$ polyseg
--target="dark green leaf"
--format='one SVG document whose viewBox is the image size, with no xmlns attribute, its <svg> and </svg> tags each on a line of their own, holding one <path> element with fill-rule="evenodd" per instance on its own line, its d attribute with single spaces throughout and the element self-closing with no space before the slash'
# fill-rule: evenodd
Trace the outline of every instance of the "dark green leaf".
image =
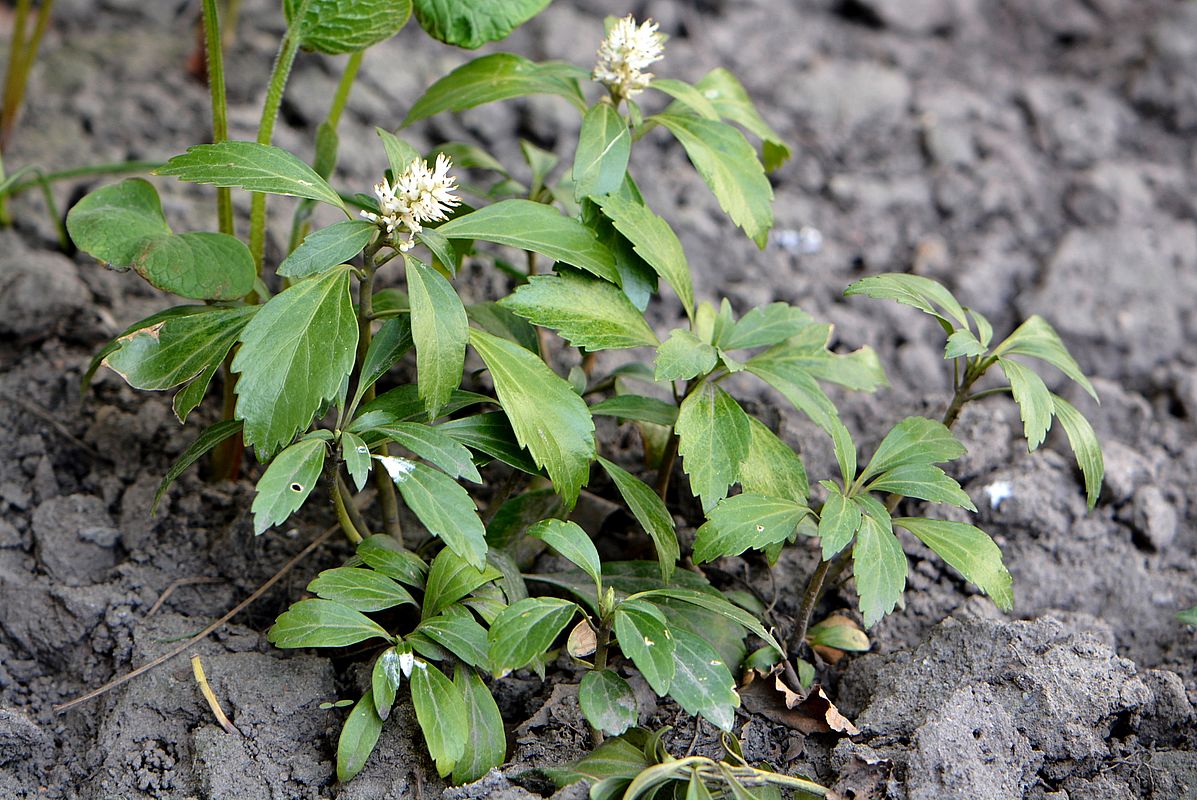
<svg viewBox="0 0 1197 800">
<path fill-rule="evenodd" d="M 517 55 L 506 53 L 496 53 L 475 59 L 454 70 L 431 86 L 412 106 L 403 122 L 404 127 L 418 121 L 445 111 L 461 111 L 491 102 L 530 95 L 545 94 L 563 96 L 581 110 L 586 106 L 577 83 L 577 74 L 567 67 L 553 62 L 538 64 Z"/>
<path fill-rule="evenodd" d="M 501 577 L 501 573 L 488 563 L 480 569 L 472 565 L 450 550 L 446 549 L 440 552 L 433 561 L 428 577 L 423 604 L 422 617 L 427 620 L 485 584 Z"/>
<path fill-rule="evenodd" d="M 599 101 L 585 114 L 575 154 L 572 173 L 574 184 L 575 198 L 580 202 L 583 198 L 594 195 L 604 195 L 618 190 L 625 177 L 631 150 L 631 135 L 626 122 L 611 103 Z"/>
<path fill-rule="evenodd" d="M 777 641 L 761 624 L 755 617 L 727 600 L 717 593 L 687 588 L 650 589 L 634 595 L 628 599 L 650 598 L 654 600 L 661 598 L 673 599 L 709 610 L 735 622 L 780 652 L 783 648 Z"/>
<path fill-rule="evenodd" d="M 452 779 L 455 784 L 467 783 L 481 779 L 489 770 L 502 764 L 506 756 L 506 736 L 503 721 L 494 698 L 476 671 L 458 665 L 454 675 L 454 683 L 461 694 L 465 704 L 467 719 L 467 731 L 464 753 L 453 768 Z"/>
<path fill-rule="evenodd" d="M 450 239 L 482 240 L 540 253 L 550 259 L 572 265 L 618 285 L 619 277 L 612 255 L 597 239 L 593 232 L 574 219 L 563 215 L 552 207 L 527 200 L 513 199 L 499 202 L 457 217 L 439 227 L 438 232 Z"/>
<path fill-rule="evenodd" d="M 897 494 L 903 496 L 952 505 L 975 512 L 977 510 L 969 497 L 955 480 L 950 477 L 939 467 L 929 464 L 916 463 L 903 465 L 887 471 L 878 476 L 868 487 L 870 491 Z"/>
<path fill-rule="evenodd" d="M 600 456 L 598 460 L 610 477 L 634 516 L 653 541 L 659 562 L 661 581 L 668 583 L 673 575 L 680 551 L 673 519 L 667 507 L 653 489 L 622 468 Z"/>
<path fill-rule="evenodd" d="M 396 694 L 402 680 L 402 673 L 399 654 L 393 645 L 382 652 L 376 660 L 371 672 L 371 691 L 376 712 L 379 718 L 384 721 L 388 718 L 395 701 Z"/>
<path fill-rule="evenodd" d="M 663 279 L 671 286 L 678 295 L 688 316 L 693 316 L 694 304 L 694 292 L 692 279 L 684 251 L 676 235 L 667 223 L 644 205 L 620 195 L 612 194 L 594 198 L 619 232 L 631 242 L 636 253 Z"/>
<path fill-rule="evenodd" d="M 355 391 L 355 402 L 360 400 L 367 390 L 371 387 L 397 363 L 414 345 L 411 327 L 411 319 L 407 314 L 386 320 L 372 338 L 361 367 L 361 376 Z"/>
<path fill-rule="evenodd" d="M 393 133 L 381 127 L 376 127 L 375 130 L 382 143 L 393 179 L 403 174 L 413 161 L 422 159 L 420 152 L 413 146 Z"/>
<path fill-rule="evenodd" d="M 784 143 L 777 132 L 764 121 L 749 97 L 747 92 L 735 76 L 725 68 L 717 68 L 702 78 L 696 86 L 715 108 L 720 116 L 741 126 L 763 141 L 763 164 L 766 170 L 773 171 L 780 167 L 791 155 L 789 147 Z"/>
<path fill-rule="evenodd" d="M 486 550 L 485 530 L 473 501 L 467 492 L 456 481 L 439 471 L 422 464 L 395 457 L 381 457 L 380 460 L 398 487 L 406 504 L 432 535 L 442 539 L 450 550 L 478 569 L 485 567 Z"/>
<path fill-rule="evenodd" d="M 454 420 L 438 425 L 438 429 L 466 446 L 529 474 L 540 475 L 541 471 L 533 459 L 517 440 L 508 417 L 502 412 L 489 412 Z"/>
<path fill-rule="evenodd" d="M 351 219 L 341 221 L 313 232 L 306 237 L 301 244 L 284 259 L 276 272 L 280 275 L 293 278 L 302 278 L 350 261 L 360 253 L 375 235 L 378 229 L 374 223 L 363 219 Z"/>
<path fill-rule="evenodd" d="M 528 449 L 537 465 L 545 469 L 568 507 L 573 506 L 583 485 L 589 481 L 589 463 L 595 456 L 594 425 L 586 404 L 567 383 L 554 373 L 536 356 L 518 345 L 477 330 L 470 330 L 471 342 L 488 367 L 500 401 L 520 445 Z"/>
<path fill-rule="evenodd" d="M 583 713 L 592 726 L 609 735 L 617 736 L 636 724 L 638 716 L 638 707 L 631 685 L 611 669 L 586 671 L 579 686 L 578 702 Z"/>
<path fill-rule="evenodd" d="M 530 597 L 512 604 L 499 615 L 492 624 L 489 633 L 489 651 L 491 668 L 496 677 L 501 677 L 514 670 L 528 665 L 548 650 L 559 635 L 573 618 L 578 609 L 573 602 L 556 598 L 544 597 Z"/>
<path fill-rule="evenodd" d="M 393 36 L 405 25 L 412 12 L 411 0 L 310 0 L 300 27 L 301 47 L 327 55 L 338 55 L 358 52 Z M 304 0 L 285 0 L 284 6 L 288 23 L 292 24 L 295 14 Z"/>
<path fill-rule="evenodd" d="M 413 384 L 406 384 L 394 388 L 377 397 L 362 407 L 350 429 L 356 432 L 361 432 L 375 425 L 389 424 L 395 422 L 427 418 L 423 402 L 419 399 L 417 386 Z M 494 404 L 494 399 L 476 393 L 457 390 L 451 394 L 449 403 L 442 409 L 442 414 L 450 414 L 472 405 L 483 403 Z"/>
<path fill-rule="evenodd" d="M 860 608 L 866 628 L 875 624 L 894 609 L 905 588 L 907 568 L 906 557 L 897 538 L 881 522 L 869 515 L 863 515 L 853 551 L 854 572 Z"/>
<path fill-rule="evenodd" d="M 773 543 L 783 541 L 793 533 L 799 522 L 810 511 L 805 506 L 783 499 L 745 493 L 721 500 L 710 513 L 707 521 L 697 531 L 693 549 L 693 558 L 696 563 L 711 561 L 722 557 L 738 555 L 748 549 L 761 549 Z"/>
<path fill-rule="evenodd" d="M 180 180 L 223 187 L 239 187 L 250 191 L 306 198 L 327 203 L 341 209 L 345 207 L 337 192 L 307 164 L 287 151 L 274 146 L 245 141 L 227 141 L 221 143 L 197 145 L 189 148 L 185 154 L 176 156 L 154 172 L 159 175 L 176 177 Z"/>
<path fill-rule="evenodd" d="M 614 284 L 569 272 L 558 275 L 533 276 L 527 283 L 499 302 L 501 306 L 536 325 L 555 330 L 573 346 L 595 351 L 658 345 L 657 338 L 641 314 L 622 291 Z"/>
<path fill-rule="evenodd" d="M 713 346 L 701 340 L 688 330 L 678 328 L 671 331 L 669 338 L 658 347 L 655 365 L 655 380 L 660 381 L 687 380 L 709 373 L 716 365 L 719 355 Z"/>
<path fill-rule="evenodd" d="M 341 782 L 347 782 L 357 775 L 364 767 L 377 742 L 382 730 L 383 721 L 377 714 L 375 701 L 372 692 L 368 691 L 357 703 L 347 719 L 339 738 L 337 750 L 337 779 Z"/>
<path fill-rule="evenodd" d="M 1097 400 L 1097 393 L 1065 346 L 1056 331 L 1040 316 L 1032 315 L 1017 328 L 1006 340 L 995 349 L 995 356 L 1023 355 L 1036 358 L 1054 366 L 1079 385 L 1092 397 Z"/>
<path fill-rule="evenodd" d="M 482 669 L 488 666 L 488 646 L 487 633 L 470 612 L 460 605 L 450 605 L 440 614 L 422 621 L 417 630 L 448 650 L 468 665 Z"/>
<path fill-rule="evenodd" d="M 642 747 L 623 737 L 608 740 L 577 762 L 565 767 L 550 767 L 545 770 L 558 786 L 563 787 L 581 780 L 596 782 L 608 779 L 632 780 L 649 764 Z"/>
<path fill-rule="evenodd" d="M 259 458 L 269 455 L 310 425 L 317 411 L 340 393 L 353 366 L 358 338 L 358 326 L 349 295 L 349 269 L 339 269 L 302 281 L 275 296 L 258 311 L 242 333 L 242 345 L 233 361 L 232 370 L 238 374 L 236 416 L 245 422 L 245 444 L 258 448 Z"/>
<path fill-rule="evenodd" d="M 374 612 L 405 604 L 418 605 L 409 592 L 392 579 L 371 569 L 352 567 L 338 567 L 321 572 L 307 587 L 308 591 L 324 599 L 338 602 L 362 612 Z"/>
<path fill-rule="evenodd" d="M 443 42 L 469 49 L 474 49 L 486 43 L 503 39 L 517 27 L 534 17 L 548 5 L 551 0 L 415 0 L 417 18 L 421 26 L 433 37 Z"/>
<path fill-rule="evenodd" d="M 539 345 L 535 327 L 526 320 L 514 314 L 496 302 L 484 302 L 467 306 L 467 315 L 472 323 L 488 333 L 514 342 L 537 354 Z"/>
<path fill-rule="evenodd" d="M 760 421 L 750 416 L 750 440 L 747 455 L 740 466 L 739 479 L 744 492 L 789 500 L 800 505 L 806 505 L 809 489 L 808 478 L 803 464 L 796 452 L 782 441 Z"/>
<path fill-rule="evenodd" d="M 730 732 L 734 723 L 734 709 L 740 705 L 740 699 L 735 689 L 735 682 L 730 670 L 718 652 L 701 637 L 687 630 L 674 628 L 675 654 L 675 672 L 670 688 L 670 694 L 686 712 L 692 715 L 700 715 L 721 729 Z"/>
<path fill-rule="evenodd" d="M 452 285 L 440 274 L 411 257 L 405 257 L 408 290 L 411 304 L 411 325 L 417 356 L 419 392 L 427 407 L 429 419 L 434 419 L 460 383 L 464 365 L 465 351 L 469 338 L 469 322 L 463 305 Z"/>
<path fill-rule="evenodd" d="M 487 539 L 493 554 L 497 548 L 505 548 L 518 541 L 524 536 L 529 527 L 541 520 L 560 514 L 563 508 L 561 501 L 551 488 L 529 490 L 504 502 L 488 523 Z"/>
<path fill-rule="evenodd" d="M 435 761 L 438 773 L 442 777 L 448 776 L 453 770 L 458 760 L 464 755 L 469 723 L 466 706 L 461 690 L 434 665 L 417 660 L 410 678 L 411 695 L 418 723 L 424 735 L 429 753 Z"/>
<path fill-rule="evenodd" d="M 281 648 L 320 647 L 343 647 L 376 637 L 389 640 L 390 636 L 383 628 L 362 613 L 340 603 L 322 599 L 300 600 L 278 617 L 266 636 L 271 643 Z"/>
<path fill-rule="evenodd" d="M 922 276 L 898 273 L 886 273 L 880 275 L 867 277 L 850 285 L 845 292 L 846 296 L 863 295 L 878 299 L 889 299 L 918 309 L 939 319 L 949 327 L 969 328 L 964 309 L 948 290 L 936 281 Z"/>
<path fill-rule="evenodd" d="M 847 546 L 860 527 L 862 515 L 860 508 L 839 492 L 838 487 L 828 486 L 828 496 L 821 511 L 818 529 L 822 550 L 823 560 L 828 561 Z"/>
<path fill-rule="evenodd" d="M 939 555 L 950 565 L 992 598 L 997 606 L 1007 612 L 1013 608 L 1012 578 L 1003 563 L 1000 549 L 986 533 L 973 525 L 957 522 L 917 518 L 896 518 L 894 524 L 908 530 Z"/>
<path fill-rule="evenodd" d="M 626 600 L 618 606 L 614 616 L 614 627 L 621 652 L 632 660 L 655 692 L 662 697 L 667 695 L 675 669 L 674 654 L 675 647 L 669 624 L 664 615 L 657 607 L 645 601 Z"/>
<path fill-rule="evenodd" d="M 97 259 L 115 267 L 129 267 L 134 263 L 145 241 L 173 235 L 166 221 L 157 192 L 149 182 L 142 179 L 129 179 L 119 183 L 102 187 L 88 194 L 70 210 L 66 222 L 68 232 L 77 247 Z"/>
<path fill-rule="evenodd" d="M 922 417 L 907 417 L 894 426 L 878 446 L 871 460 L 861 475 L 862 482 L 888 471 L 910 465 L 943 463 L 960 457 L 967 451 L 946 426 L 939 422 Z"/>
<path fill-rule="evenodd" d="M 1104 473 L 1104 461 L 1100 445 L 1092 427 L 1082 414 L 1073 406 L 1059 396 L 1052 395 L 1053 409 L 1064 429 L 1084 478 L 1089 509 L 1094 507 L 1100 494 Z"/>
<path fill-rule="evenodd" d="M 1012 395 L 1019 408 L 1029 449 L 1033 451 L 1042 444 L 1051 425 L 1054 403 L 1050 392 L 1041 378 L 1031 369 L 1013 359 L 999 358 L 998 363 L 1010 384 Z"/>
<path fill-rule="evenodd" d="M 532 526 L 527 532 L 528 536 L 542 540 L 558 553 L 580 568 L 595 580 L 596 588 L 601 592 L 601 564 L 598 553 L 588 534 L 575 523 L 552 519 L 546 519 Z"/>
<path fill-rule="evenodd" d="M 475 466 L 468 449 L 441 429 L 417 423 L 405 423 L 399 422 L 373 429 L 455 478 L 461 477 L 476 483 L 482 483 L 482 479 Z"/>
<path fill-rule="evenodd" d="M 155 513 L 158 505 L 169 487 L 185 470 L 225 440 L 242 432 L 242 423 L 238 420 L 222 420 L 205 429 L 199 436 L 170 467 L 157 489 L 151 509 L 151 513 Z"/>
<path fill-rule="evenodd" d="M 683 469 L 689 477 L 692 491 L 701 501 L 705 512 L 709 511 L 721 499 L 726 496 L 728 488 L 738 479 L 740 465 L 747 456 L 751 437 L 749 418 L 734 399 L 721 388 L 711 383 L 704 383 L 698 390 L 691 393 L 683 402 L 680 408 L 676 429 L 679 440 L 678 452 L 682 459 Z"/>
<path fill-rule="evenodd" d="M 678 408 L 672 403 L 641 395 L 626 394 L 613 397 L 590 406 L 592 416 L 609 416 L 627 420 L 641 421 L 663 426 L 671 427 L 676 423 Z"/>
<path fill-rule="evenodd" d="M 381 573 L 397 580 L 407 585 L 422 589 L 425 585 L 425 574 L 428 570 L 427 565 L 415 554 L 405 549 L 390 536 L 382 534 L 367 537 L 358 545 L 357 554 L 367 565 Z"/>
<path fill-rule="evenodd" d="M 260 535 L 272 526 L 284 522 L 301 507 L 314 488 L 321 475 L 326 455 L 327 442 L 325 437 L 310 435 L 281 451 L 274 459 L 258 481 L 255 498 L 252 507 L 255 535 Z"/>
</svg>

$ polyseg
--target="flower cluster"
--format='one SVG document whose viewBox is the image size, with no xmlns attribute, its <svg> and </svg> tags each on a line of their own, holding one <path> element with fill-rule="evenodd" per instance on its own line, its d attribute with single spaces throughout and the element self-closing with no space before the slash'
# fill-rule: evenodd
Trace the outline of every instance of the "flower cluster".
<svg viewBox="0 0 1197 800">
<path fill-rule="evenodd" d="M 651 82 L 653 74 L 643 70 L 663 57 L 663 37 L 658 31 L 658 24 L 650 19 L 638 26 L 634 18 L 630 15 L 619 20 L 612 26 L 597 53 L 597 62 L 593 72 L 594 79 L 605 84 L 621 99 L 629 99 L 641 93 Z"/>
<path fill-rule="evenodd" d="M 407 239 L 396 244 L 401 252 L 406 252 L 414 246 L 414 236 L 422 230 L 423 223 L 447 219 L 447 212 L 461 203 L 460 199 L 452 193 L 456 190 L 456 178 L 447 174 L 453 165 L 450 158 L 443 154 L 438 154 L 434 168 L 430 168 L 426 161 L 418 158 L 413 160 L 402 174 L 396 177 L 394 184 L 389 184 L 385 178 L 373 187 L 379 203 L 380 214 L 362 210 L 362 216 L 384 228 L 388 236 L 392 236 L 401 224 L 407 231 Z"/>
</svg>

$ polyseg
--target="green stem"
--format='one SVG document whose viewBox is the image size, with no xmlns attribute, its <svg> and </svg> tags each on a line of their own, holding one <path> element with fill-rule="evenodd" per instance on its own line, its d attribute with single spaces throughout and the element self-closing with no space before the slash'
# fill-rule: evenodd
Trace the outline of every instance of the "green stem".
<svg viewBox="0 0 1197 800">
<path fill-rule="evenodd" d="M 222 38 L 222 44 L 227 47 L 233 43 L 240 14 L 241 3 L 240 0 L 228 0 L 225 4 L 225 19 L 227 24 L 224 27 Z"/>
<path fill-rule="evenodd" d="M 338 468 L 335 475 L 335 488 L 346 508 L 349 517 L 355 529 L 365 536 L 370 535 L 370 526 L 352 499 L 352 494 Z"/>
<path fill-rule="evenodd" d="M 340 490 L 340 477 L 338 472 L 336 478 L 337 482 L 332 489 L 331 493 L 339 524 L 349 540 L 354 544 L 360 543 L 363 538 L 353 521 L 348 510 L 348 505 Z"/>
<path fill-rule="evenodd" d="M 211 100 L 213 124 L 213 142 L 218 144 L 228 140 L 227 102 L 220 20 L 216 0 L 203 0 L 203 21 L 205 33 L 208 71 L 208 81 Z M 230 236 L 235 234 L 231 194 L 231 190 L 225 186 L 216 190 L 218 222 L 220 232 Z"/>
<path fill-rule="evenodd" d="M 15 75 L 9 74 L 10 82 L 6 84 L 5 90 L 3 127 L 0 131 L 0 146 L 7 144 L 22 104 L 29 77 L 47 27 L 53 5 L 53 0 L 44 0 L 39 7 L 33 34 L 27 42 L 23 41 L 23 35 Z M 17 33 L 14 29 L 14 53 L 16 50 Z M 19 22 L 23 32 L 24 20 Z M 10 70 L 14 64 L 10 57 Z M 28 6 L 29 0 L 24 0 L 24 5 Z"/>
<path fill-rule="evenodd" d="M 8 62 L 6 70 L 2 104 L 0 108 L 0 150 L 6 149 L 8 134 L 13 125 L 17 109 L 15 103 L 17 94 L 16 85 L 22 78 L 21 67 L 24 61 L 25 35 L 29 13 L 32 7 L 32 0 L 18 0 L 15 10 Z"/>
</svg>

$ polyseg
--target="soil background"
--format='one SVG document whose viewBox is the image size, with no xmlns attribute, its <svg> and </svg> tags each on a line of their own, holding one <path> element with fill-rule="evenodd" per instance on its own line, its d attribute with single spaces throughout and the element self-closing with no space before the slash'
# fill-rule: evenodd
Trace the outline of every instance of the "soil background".
<svg viewBox="0 0 1197 800">
<path fill-rule="evenodd" d="M 1197 131 L 1197 3 L 1157 0 L 649 0 L 620 5 L 598 0 L 561 0 L 495 49 L 589 64 L 607 14 L 653 16 L 671 38 L 657 74 L 694 81 L 718 65 L 734 71 L 796 154 L 775 176 L 777 230 L 762 252 L 731 227 L 673 142 L 654 135 L 637 145 L 634 170 L 650 202 L 681 234 L 702 298 L 728 297 L 737 311 L 782 299 L 836 324 L 836 346 L 877 348 L 892 385 L 874 395 L 836 396 L 865 453 L 903 415 L 940 415 L 950 386 L 935 322 L 908 309 L 840 294 L 851 280 L 884 271 L 911 271 L 940 279 L 1005 333 L 1032 312 L 1053 322 L 1102 395 L 1100 407 L 1071 388 L 1059 389 L 1093 420 L 1105 450 L 1107 482 L 1097 509 L 1087 514 L 1077 470 L 1058 430 L 1040 452 L 1027 454 L 1015 406 L 997 396 L 968 408 L 956 430 L 970 451 L 953 469 L 980 509 L 978 523 L 998 540 L 1015 580 L 1016 613 L 1002 616 L 912 538 L 906 607 L 873 629 L 874 650 L 824 673 L 830 695 L 863 731 L 851 740 L 801 733 L 745 711 L 737 721 L 747 757 L 835 784 L 846 798 L 979 799 L 1197 798 L 1197 634 L 1173 617 L 1197 599 L 1197 245 L 1194 135 Z M 445 789 L 425 757 L 409 709 L 398 707 L 362 776 L 342 788 L 334 783 L 335 742 L 344 711 L 318 709 L 320 702 L 355 696 L 362 676 L 352 660 L 271 650 L 261 633 L 316 572 L 348 555 L 340 543 L 321 548 L 255 605 L 198 647 L 214 689 L 244 737 L 221 732 L 198 694 L 184 657 L 62 716 L 50 708 L 150 659 L 207 625 L 269 577 L 329 522 L 319 505 L 292 524 L 254 539 L 248 514 L 253 482 L 208 483 L 189 471 L 154 517 L 148 511 L 159 477 L 199 430 L 180 428 L 165 396 L 134 392 L 104 371 L 81 404 L 78 385 L 92 352 L 128 324 L 171 303 L 136 278 L 60 252 L 42 202 L 30 192 L 13 203 L 17 226 L 0 232 L 0 798 L 272 798 L 540 797 L 554 790 L 535 769 L 579 757 L 589 744 L 569 664 L 558 662 L 546 683 L 521 672 L 497 691 L 510 732 L 508 765 L 474 786 Z M 185 70 L 196 44 L 196 2 L 59 0 L 6 165 L 56 168 L 135 158 L 163 159 L 209 137 L 207 90 Z M 471 55 L 433 42 L 414 26 L 368 53 L 344 122 L 337 186 L 366 191 L 385 166 L 372 126 L 394 128 L 427 84 Z M 536 98 L 438 117 L 407 132 L 420 148 L 448 140 L 476 141 L 518 166 L 517 134 L 545 148 L 568 147 L 580 122 L 564 102 Z M 253 138 L 266 75 L 284 23 L 275 3 L 247 0 L 228 66 L 234 137 Z M 285 102 L 275 143 L 308 157 L 344 60 L 301 54 Z M 739 395 L 803 453 L 813 480 L 833 474 L 825 438 L 778 397 L 745 383 Z M 210 190 L 156 180 L 176 231 L 215 228 Z M 643 724 L 675 724 L 675 749 L 716 753 L 715 738 L 641 687 Z M 775 571 L 779 618 L 792 617 L 813 558 L 809 548 L 793 547 Z M 731 558 L 709 571 L 716 584 L 771 593 L 761 562 Z M 495 294 L 503 278 L 474 268 L 459 283 L 479 300 Z M 273 258 L 285 242 L 291 204 L 274 198 Z M 607 427 L 614 454 L 634 467 L 638 444 Z M 63 210 L 102 180 L 56 186 Z M 853 607 L 850 583 L 829 595 L 825 610 Z M 679 315 L 670 298 L 653 308 L 662 329 Z M 11 8 L 0 5 L 0 30 L 11 28 Z"/>
</svg>

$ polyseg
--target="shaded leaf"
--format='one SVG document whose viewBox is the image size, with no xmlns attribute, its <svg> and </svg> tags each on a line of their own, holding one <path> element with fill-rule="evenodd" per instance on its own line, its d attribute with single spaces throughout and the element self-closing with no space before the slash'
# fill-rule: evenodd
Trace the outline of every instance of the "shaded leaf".
<svg viewBox="0 0 1197 800">
<path fill-rule="evenodd" d="M 425 585 L 425 575 L 429 567 L 414 553 L 404 548 L 387 534 L 377 534 L 366 538 L 358 545 L 357 555 L 371 568 L 406 585 L 422 589 Z"/>
<path fill-rule="evenodd" d="M 531 597 L 510 605 L 492 623 L 489 634 L 490 666 L 496 676 L 500 677 L 529 664 L 547 651 L 577 612 L 577 606 L 572 602 L 556 598 L 542 597 Z"/>
<path fill-rule="evenodd" d="M 357 703 L 347 719 L 339 737 L 337 749 L 337 780 L 343 782 L 349 781 L 361 771 L 373 750 L 381 733 L 383 721 L 377 714 L 375 701 L 371 691 L 367 691 Z"/>
<path fill-rule="evenodd" d="M 642 421 L 671 428 L 676 422 L 678 407 L 672 403 L 641 395 L 626 394 L 615 396 L 590 406 L 591 416 L 609 416 L 627 420 Z"/>
<path fill-rule="evenodd" d="M 692 279 L 682 245 L 668 223 L 641 203 L 622 195 L 611 194 L 593 198 L 614 225 L 616 230 L 632 243 L 635 252 L 664 280 L 675 290 L 688 316 L 692 317 L 694 308 L 694 292 Z"/>
<path fill-rule="evenodd" d="M 600 456 L 598 460 L 613 482 L 640 525 L 653 541 L 658 558 L 661 581 L 668 583 L 673 575 L 680 551 L 673 519 L 667 507 L 654 490 L 622 468 Z"/>
<path fill-rule="evenodd" d="M 655 692 L 662 697 L 667 695 L 675 669 L 674 658 L 675 647 L 669 624 L 662 612 L 649 602 L 626 600 L 617 607 L 614 616 L 614 627 L 621 652 L 632 660 Z"/>
<path fill-rule="evenodd" d="M 517 27 L 535 16 L 549 4 L 550 0 L 415 0 L 416 13 L 419 23 L 429 35 L 443 42 L 469 49 L 474 49 L 488 42 L 501 40 Z"/>
<path fill-rule="evenodd" d="M 452 779 L 455 784 L 467 783 L 481 779 L 490 769 L 502 765 L 506 756 L 506 736 L 502 718 L 494 698 L 477 672 L 459 665 L 454 672 L 454 683 L 461 694 L 466 707 L 467 729 L 464 752 L 453 768 Z"/>
<path fill-rule="evenodd" d="M 670 688 L 670 694 L 686 712 L 692 715 L 700 715 L 721 729 L 730 732 L 734 723 L 734 711 L 740 704 L 740 698 L 735 689 L 735 682 L 730 670 L 718 652 L 701 637 L 687 630 L 674 628 L 673 632 L 675 643 L 675 672 Z"/>
<path fill-rule="evenodd" d="M 609 735 L 617 736 L 636 724 L 638 716 L 638 709 L 635 696 L 629 683 L 611 669 L 586 671 L 580 684 L 578 699 L 582 712 L 591 725 Z"/>
</svg>

